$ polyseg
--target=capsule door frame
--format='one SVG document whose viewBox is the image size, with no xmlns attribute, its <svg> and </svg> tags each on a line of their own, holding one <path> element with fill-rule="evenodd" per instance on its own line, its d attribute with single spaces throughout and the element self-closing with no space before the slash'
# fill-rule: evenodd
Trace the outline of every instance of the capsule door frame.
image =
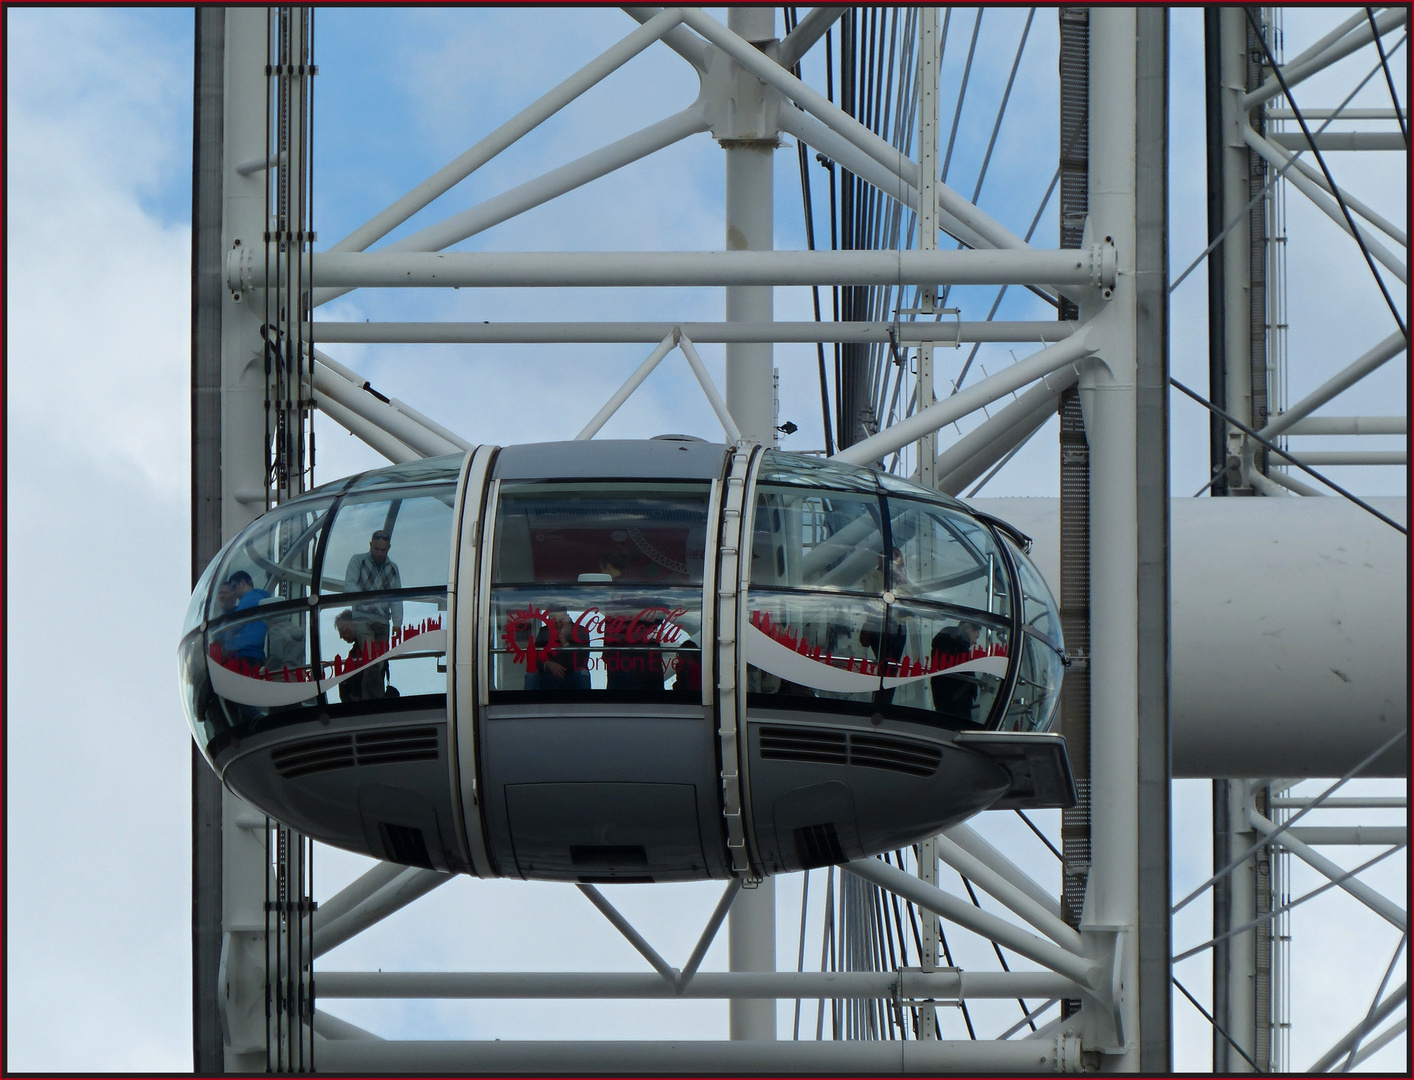
<svg viewBox="0 0 1414 1080">
<path fill-rule="evenodd" d="M 487 846 L 480 776 L 478 722 L 485 693 L 485 675 L 479 663 L 487 593 L 484 581 L 489 573 L 487 515 L 496 482 L 488 481 L 499 447 L 484 445 L 468 454 L 458 481 L 454 517 L 454 535 L 450 555 L 448 595 L 448 711 L 449 779 L 453 801 L 453 818 L 465 860 L 477 877 L 499 876 Z M 477 515 L 468 521 L 468 512 Z"/>
</svg>

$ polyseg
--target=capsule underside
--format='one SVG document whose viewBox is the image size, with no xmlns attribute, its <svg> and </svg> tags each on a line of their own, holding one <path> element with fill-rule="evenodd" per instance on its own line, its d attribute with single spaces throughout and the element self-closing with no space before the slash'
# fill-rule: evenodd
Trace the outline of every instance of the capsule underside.
<svg viewBox="0 0 1414 1080">
<path fill-rule="evenodd" d="M 227 545 L 197 585 L 181 646 L 183 690 L 196 739 L 227 785 L 276 819 L 328 843 L 392 861 L 474 874 L 588 882 L 753 877 L 843 861 L 912 843 L 1004 799 L 1056 806 L 1074 799 L 1061 741 L 1050 733 L 1063 657 L 1055 602 L 1014 536 L 949 498 L 874 472 L 769 450 L 678 440 L 555 443 L 496 448 L 380 470 L 312 491 L 268 513 Z"/>
</svg>

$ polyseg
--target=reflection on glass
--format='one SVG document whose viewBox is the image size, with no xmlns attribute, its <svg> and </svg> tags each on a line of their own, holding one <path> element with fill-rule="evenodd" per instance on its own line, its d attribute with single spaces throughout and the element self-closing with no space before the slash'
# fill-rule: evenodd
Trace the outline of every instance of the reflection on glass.
<svg viewBox="0 0 1414 1080">
<path fill-rule="evenodd" d="M 782 484 L 871 494 L 878 491 L 878 474 L 866 469 L 808 456 L 782 453 L 768 449 L 762 453 L 757 482 L 761 484 Z"/>
<path fill-rule="evenodd" d="M 501 487 L 497 507 L 493 584 L 565 584 L 578 582 L 584 574 L 605 575 L 617 583 L 680 585 L 702 583 L 710 486 L 707 482 L 597 482 L 505 484 Z"/>
<path fill-rule="evenodd" d="M 454 485 L 466 455 L 459 452 L 453 454 L 431 457 L 373 471 L 356 477 L 347 487 L 351 491 L 379 487 L 439 481 Z"/>
<path fill-rule="evenodd" d="M 217 587 L 212 593 L 207 617 L 213 620 L 235 612 L 247 610 L 266 600 L 291 600 L 308 596 L 319 535 L 325 524 L 329 501 L 302 501 L 283 511 L 277 510 L 263 517 L 237 537 L 227 552 L 217 576 Z"/>
<path fill-rule="evenodd" d="M 792 697 L 813 697 L 869 703 L 881 686 L 881 657 L 887 664 L 889 647 L 897 632 L 881 634 L 884 610 L 881 600 L 817 593 L 792 593 L 752 589 L 749 598 L 749 626 L 743 648 L 748 666 L 747 692 Z"/>
<path fill-rule="evenodd" d="M 380 493 L 345 497 L 336 514 L 322 561 L 320 594 L 385 591 L 428 586 L 447 586 L 455 488 L 450 485 L 391 495 Z M 394 604 L 369 604 L 368 618 L 379 616 L 389 624 L 402 622 Z"/>
<path fill-rule="evenodd" d="M 501 587 L 493 590 L 491 636 L 492 690 L 513 692 L 599 691 L 701 694 L 701 590 L 697 588 L 648 588 L 602 583 L 580 585 Z"/>
<path fill-rule="evenodd" d="M 895 594 L 951 604 L 1005 617 L 1010 611 L 1005 569 L 991 533 L 976 520 L 926 503 L 892 497 L 888 500 L 892 540 L 900 555 L 891 586 Z"/>
<path fill-rule="evenodd" d="M 1018 680 L 1010 702 L 1000 725 L 1000 730 L 1029 732 L 1047 730 L 1052 726 L 1063 675 L 1063 661 L 1054 649 L 1030 634 L 1023 634 Z"/>
<path fill-rule="evenodd" d="M 758 486 L 752 552 L 751 579 L 752 585 L 862 592 L 881 595 L 885 586 L 880 505 L 877 496 L 783 487 Z"/>
<path fill-rule="evenodd" d="M 1003 537 L 1018 567 L 1023 606 L 1023 614 L 1026 625 L 1049 639 L 1059 647 L 1063 646 L 1060 618 L 1051 592 L 1033 563 L 1015 544 Z"/>
<path fill-rule="evenodd" d="M 413 695 L 446 693 L 445 595 L 406 596 L 400 603 L 401 617 L 396 625 L 365 619 L 357 606 L 342 606 L 335 601 L 320 608 L 321 678 L 326 682 L 330 700 L 347 704 Z"/>
</svg>

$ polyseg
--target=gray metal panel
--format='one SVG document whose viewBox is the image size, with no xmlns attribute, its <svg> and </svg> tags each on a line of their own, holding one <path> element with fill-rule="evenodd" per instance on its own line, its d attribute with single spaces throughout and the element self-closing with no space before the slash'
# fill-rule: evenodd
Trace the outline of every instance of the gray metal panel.
<svg viewBox="0 0 1414 1080">
<path fill-rule="evenodd" d="M 191 336 L 191 431 L 192 585 L 221 547 L 221 318 L 223 301 L 221 235 L 225 12 L 221 7 L 202 7 L 195 15 L 193 146 Z M 223 1072 L 224 1058 L 217 993 L 221 943 L 222 885 L 222 784 L 193 742 L 191 750 L 192 820 L 192 964 L 193 1070 L 201 1075 Z"/>
<path fill-rule="evenodd" d="M 1138 570 L 1138 905 L 1140 1070 L 1164 1073 L 1172 1069 L 1171 982 L 1170 675 L 1169 369 L 1168 284 L 1168 11 L 1159 7 L 1141 7 L 1137 12 L 1136 158 L 1136 288 L 1138 297 L 1136 334 Z"/>
<path fill-rule="evenodd" d="M 718 478 L 723 473 L 726 450 L 724 444 L 666 440 L 589 440 L 528 444 L 501 448 L 493 475 L 501 480 L 560 478 L 636 478 L 665 480 Z"/>
</svg>

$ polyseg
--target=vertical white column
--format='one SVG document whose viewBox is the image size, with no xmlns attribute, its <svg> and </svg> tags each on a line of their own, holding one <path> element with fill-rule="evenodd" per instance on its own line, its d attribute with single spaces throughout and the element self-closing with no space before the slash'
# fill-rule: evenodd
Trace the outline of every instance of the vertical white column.
<svg viewBox="0 0 1414 1080">
<path fill-rule="evenodd" d="M 264 912 L 268 866 L 262 813 L 227 791 L 223 797 L 222 874 L 222 954 L 219 992 L 226 1035 L 226 1071 L 265 1071 L 266 1055 Z M 260 328 L 264 308 L 256 293 L 236 297 L 228 292 L 223 300 L 221 397 L 222 537 L 227 539 L 264 512 L 266 479 L 265 414 L 265 376 Z M 222 249 L 229 253 L 235 245 L 263 247 L 266 174 L 262 170 L 242 177 L 235 166 L 266 156 L 266 75 L 269 8 L 229 7 L 225 9 L 224 155 Z"/>
<path fill-rule="evenodd" d="M 773 124 L 766 124 L 765 89 L 756 77 L 738 69 L 731 83 L 731 137 L 721 139 L 726 158 L 726 249 L 731 250 L 771 250 L 773 246 L 773 153 L 779 135 Z M 771 343 L 738 343 L 726 345 L 726 403 L 744 437 L 770 445 L 776 421 L 773 410 L 773 359 Z M 731 971 L 773 971 L 775 967 L 775 881 L 768 877 L 753 889 L 741 891 L 729 915 L 729 966 Z M 729 1006 L 731 1040 L 774 1040 L 776 1036 L 776 1002 L 734 999 Z M 733 286 L 726 289 L 726 320 L 765 323 L 773 320 L 773 289 L 769 286 Z M 737 7 L 728 10 L 728 28 L 752 43 L 770 43 L 775 37 L 775 10 L 770 7 Z"/>
<path fill-rule="evenodd" d="M 1105 1067 L 1128 1072 L 1138 1068 L 1137 987 L 1138 852 L 1137 831 L 1138 712 L 1137 491 L 1136 439 L 1135 144 L 1136 11 L 1131 8 L 1096 7 L 1090 11 L 1090 94 L 1089 231 L 1093 242 L 1114 242 L 1120 272 L 1111 300 L 1092 293 L 1080 305 L 1081 321 L 1094 320 L 1103 333 L 1100 356 L 1082 367 L 1080 390 L 1090 444 L 1091 490 L 1091 696 L 1092 858 L 1083 924 L 1116 932 L 1124 939 L 1121 1013 L 1125 1043 L 1106 1046 Z"/>
</svg>

